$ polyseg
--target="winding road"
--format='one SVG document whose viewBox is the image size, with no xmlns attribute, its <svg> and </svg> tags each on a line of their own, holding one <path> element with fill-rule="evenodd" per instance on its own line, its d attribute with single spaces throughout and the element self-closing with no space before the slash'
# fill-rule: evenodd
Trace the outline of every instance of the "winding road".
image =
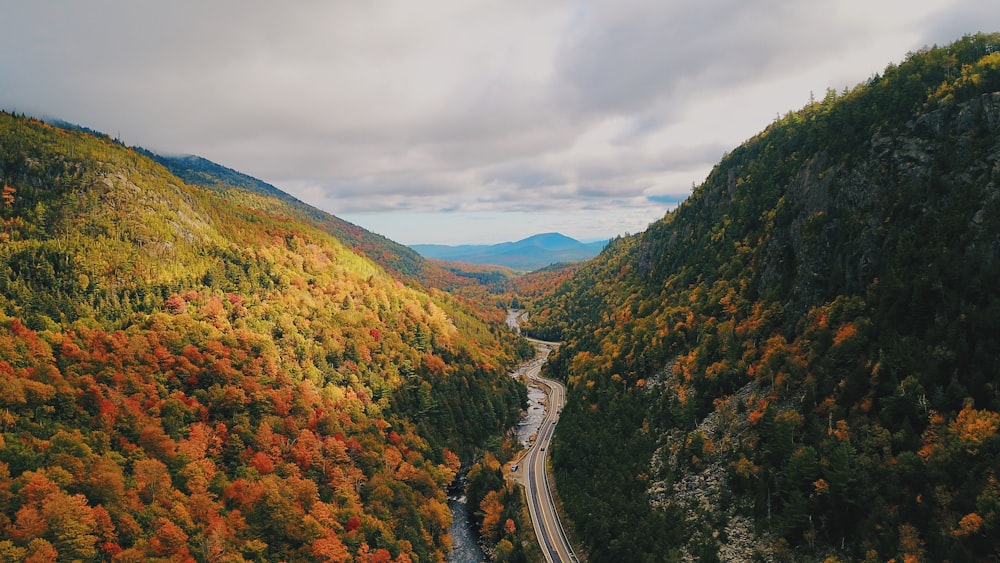
<svg viewBox="0 0 1000 563">
<path fill-rule="evenodd" d="M 562 384 L 553 380 L 540 377 L 539 372 L 550 351 L 559 344 L 529 339 L 536 347 L 538 354 L 525 371 L 526 378 L 536 383 L 547 391 L 547 406 L 545 415 L 538 431 L 536 440 L 516 466 L 517 470 L 513 472 L 514 478 L 524 486 L 530 515 L 535 532 L 546 560 L 551 563 L 579 561 L 572 549 L 561 524 L 552 496 L 548 481 L 546 466 L 546 453 L 560 412 L 565 401 L 566 391 Z"/>
</svg>

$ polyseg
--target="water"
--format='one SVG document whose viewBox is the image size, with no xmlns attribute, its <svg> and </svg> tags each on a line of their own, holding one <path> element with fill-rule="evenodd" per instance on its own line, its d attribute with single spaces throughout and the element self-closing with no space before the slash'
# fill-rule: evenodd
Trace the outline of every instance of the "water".
<svg viewBox="0 0 1000 563">
<path fill-rule="evenodd" d="M 545 414 L 545 406 L 546 394 L 538 386 L 532 385 L 528 387 L 528 405 L 526 410 L 516 427 L 516 432 L 522 446 L 526 448 L 532 443 L 539 429 Z"/>
<path fill-rule="evenodd" d="M 449 488 L 448 501 L 453 520 L 450 530 L 453 542 L 453 548 L 447 559 L 448 563 L 480 563 L 486 560 L 484 555 L 477 542 L 477 533 L 473 528 L 472 519 L 464 492 L 466 483 L 464 473 L 459 475 Z M 522 446 L 526 448 L 532 443 L 541 425 L 545 412 L 546 393 L 536 385 L 528 384 L 528 405 L 515 429 Z M 517 328 L 517 319 L 522 311 L 509 311 L 508 316 L 508 324 Z M 523 366 L 510 375 L 515 376 L 522 375 L 527 367 Z M 548 355 L 548 350 L 545 350 L 540 360 L 535 361 L 544 362 Z"/>
<path fill-rule="evenodd" d="M 523 313 L 526 315 L 523 310 L 512 309 L 507 310 L 507 316 L 506 320 L 507 326 L 516 332 L 520 333 L 519 319 Z"/>
<path fill-rule="evenodd" d="M 485 557 L 477 543 L 477 538 L 472 526 L 472 518 L 468 511 L 465 494 L 457 496 L 449 495 L 448 503 L 453 519 L 450 531 L 453 542 L 453 548 L 447 559 L 448 563 L 479 563 L 485 561 Z M 461 485 L 464 489 L 464 479 Z"/>
<path fill-rule="evenodd" d="M 448 503 L 453 520 L 450 530 L 453 542 L 453 549 L 446 560 L 450 563 L 479 563 L 486 560 L 477 542 L 477 534 L 473 529 L 472 516 L 469 511 L 464 493 L 465 485 L 465 477 L 461 474 L 449 489 Z M 528 387 L 528 406 L 516 427 L 516 433 L 523 447 L 528 447 L 534 439 L 544 418 L 546 394 L 534 384 Z"/>
</svg>

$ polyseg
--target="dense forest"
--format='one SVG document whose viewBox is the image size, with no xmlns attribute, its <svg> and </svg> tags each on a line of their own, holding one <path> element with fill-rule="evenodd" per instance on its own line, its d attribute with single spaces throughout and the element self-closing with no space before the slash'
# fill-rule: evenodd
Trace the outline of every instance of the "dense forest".
<svg viewBox="0 0 1000 563">
<path fill-rule="evenodd" d="M 538 337 L 566 342 L 549 364 L 548 375 L 566 380 L 570 390 L 553 445 L 553 472 L 568 516 L 595 561 L 742 560 L 988 561 L 1000 558 L 1000 98 L 1000 35 L 978 35 L 916 53 L 853 89 L 832 92 L 783 117 L 726 156 L 685 202 L 642 234 L 618 239 L 533 308 L 531 330 Z"/>
<path fill-rule="evenodd" d="M 356 253 L 369 258 L 397 277 L 406 280 L 415 279 L 422 280 L 424 275 L 432 275 L 436 269 L 433 264 L 422 259 L 414 250 L 390 240 L 383 236 L 366 230 L 302 202 L 274 186 L 260 180 L 197 156 L 165 156 L 141 149 L 137 150 L 163 165 L 173 174 L 188 184 L 226 192 L 235 188 L 267 196 L 281 201 L 286 213 L 295 220 L 311 225 L 332 235 L 339 241 Z"/>
<path fill-rule="evenodd" d="M 853 89 L 828 92 L 728 153 L 688 200 L 640 235 L 615 238 L 594 261 L 521 275 L 503 269 L 441 263 L 310 207 L 262 182 L 196 157 L 162 157 L 87 130 L 0 112 L 0 561 L 442 561 L 450 546 L 445 486 L 470 463 L 468 497 L 497 561 L 537 560 L 522 495 L 502 474 L 516 447 L 502 438 L 525 403 L 525 390 L 506 371 L 534 351 L 503 326 L 504 307 L 528 308 L 530 334 L 564 343 L 545 370 L 570 388 L 550 455 L 562 506 L 593 561 L 748 560 L 983 561 L 1000 559 L 1000 75 L 1000 34 L 968 36 L 949 46 L 924 49 Z"/>
<path fill-rule="evenodd" d="M 332 218 L 311 210 L 304 220 L 302 204 L 238 182 L 199 161 L 202 187 L 178 178 L 148 155 L 101 136 L 3 113 L 0 121 L 0 560 L 64 561 L 442 561 L 449 547 L 450 515 L 443 491 L 463 462 L 471 460 L 515 422 L 526 392 L 506 371 L 531 349 L 504 328 L 440 289 L 425 289 L 415 276 L 398 278 L 336 238 Z M 379 236 L 358 236 L 351 243 L 381 257 L 395 257 L 392 245 L 377 250 Z"/>
</svg>

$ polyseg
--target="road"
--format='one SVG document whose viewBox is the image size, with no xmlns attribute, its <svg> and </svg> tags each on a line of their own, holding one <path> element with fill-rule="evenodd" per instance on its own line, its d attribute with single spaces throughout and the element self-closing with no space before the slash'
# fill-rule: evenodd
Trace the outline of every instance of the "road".
<svg viewBox="0 0 1000 563">
<path fill-rule="evenodd" d="M 572 549 L 561 524 L 550 490 L 546 468 L 546 456 L 559 414 L 565 401 L 566 391 L 562 384 L 553 380 L 540 377 L 539 372 L 549 352 L 559 344 L 532 340 L 540 354 L 527 368 L 525 374 L 528 379 L 538 383 L 548 394 L 546 412 L 534 443 L 520 460 L 514 476 L 524 486 L 530 514 L 535 532 L 546 560 L 551 563 L 579 561 Z"/>
</svg>

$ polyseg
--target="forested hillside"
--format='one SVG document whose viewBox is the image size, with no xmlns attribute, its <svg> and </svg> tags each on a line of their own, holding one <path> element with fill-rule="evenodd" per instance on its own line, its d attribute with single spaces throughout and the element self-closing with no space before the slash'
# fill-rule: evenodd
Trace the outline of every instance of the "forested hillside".
<svg viewBox="0 0 1000 563">
<path fill-rule="evenodd" d="M 532 332 L 541 337 L 566 341 L 548 370 L 569 383 L 570 393 L 553 445 L 554 475 L 567 512 L 595 561 L 750 560 L 986 561 L 1000 558 L 1000 178 L 1000 35 L 980 35 L 914 54 L 850 91 L 834 92 L 781 119 L 725 157 L 690 198 L 643 234 L 615 240 L 532 312 Z"/>
<path fill-rule="evenodd" d="M 143 154 L 101 137 L 51 126 L 31 119 L 0 113 L 0 495 L 0 560 L 393 561 L 441 561 L 449 546 L 449 513 L 443 491 L 461 463 L 516 421 L 525 393 L 505 373 L 517 359 L 513 337 L 498 325 L 489 325 L 445 293 L 404 284 L 315 224 L 303 221 L 272 195 L 225 184 L 208 189 L 189 185 Z"/>
<path fill-rule="evenodd" d="M 302 222 L 327 232 L 353 251 L 374 261 L 396 276 L 406 279 L 417 279 L 423 281 L 425 270 L 434 270 L 435 266 L 424 261 L 416 251 L 304 203 L 270 184 L 196 156 L 167 156 L 141 151 L 166 167 L 170 172 L 190 185 L 219 190 L 224 192 L 235 188 L 269 196 L 268 202 L 273 208 L 279 200 L 284 213 L 298 222 Z"/>
</svg>

